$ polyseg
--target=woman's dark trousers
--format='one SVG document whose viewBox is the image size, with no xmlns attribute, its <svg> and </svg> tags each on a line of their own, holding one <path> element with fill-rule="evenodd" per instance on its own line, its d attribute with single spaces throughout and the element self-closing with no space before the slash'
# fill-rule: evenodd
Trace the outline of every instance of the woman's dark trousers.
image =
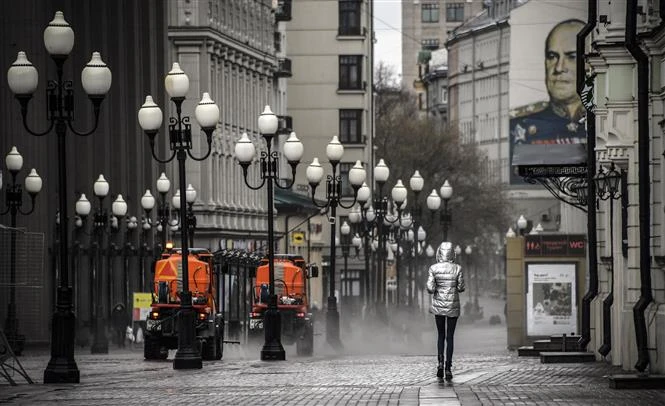
<svg viewBox="0 0 665 406">
<path fill-rule="evenodd" d="M 441 364 L 445 360 L 445 369 L 450 370 L 451 369 L 454 346 L 454 334 L 458 318 L 459 317 L 452 317 L 436 315 L 435 318 L 438 334 L 438 340 L 437 344 L 438 354 L 438 359 Z M 444 346 L 445 347 L 445 359 L 444 357 Z"/>
</svg>

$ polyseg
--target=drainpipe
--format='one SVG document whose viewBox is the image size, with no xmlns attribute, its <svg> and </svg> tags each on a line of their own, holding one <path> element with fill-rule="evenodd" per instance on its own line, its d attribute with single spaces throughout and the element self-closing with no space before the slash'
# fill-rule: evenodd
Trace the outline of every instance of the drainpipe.
<svg viewBox="0 0 665 406">
<path fill-rule="evenodd" d="M 596 189 L 594 179 L 596 164 L 595 148 L 596 144 L 595 113 L 587 110 L 586 118 L 587 134 L 587 182 L 588 188 L 587 211 L 588 266 L 589 282 L 588 289 L 582 300 L 581 331 L 581 336 L 578 343 L 581 350 L 585 351 L 590 340 L 590 309 L 591 301 L 597 296 L 598 290 L 597 240 L 596 231 Z M 588 35 L 596 25 L 597 7 L 596 0 L 588 0 L 588 12 L 587 23 L 577 35 L 576 52 L 576 76 L 577 93 L 581 96 L 585 80 L 585 60 L 584 55 L 586 39 Z"/>
<path fill-rule="evenodd" d="M 627 1 L 626 17 L 626 48 L 637 62 L 638 87 L 637 91 L 638 101 L 638 154 L 639 162 L 638 169 L 639 187 L 638 191 L 639 199 L 639 219 L 640 297 L 633 308 L 633 313 L 638 354 L 638 360 L 634 368 L 643 373 L 649 364 L 647 328 L 645 311 L 652 299 L 650 253 L 650 181 L 649 164 L 650 160 L 648 98 L 649 62 L 648 57 L 637 43 L 637 5 L 635 1 Z"/>
</svg>

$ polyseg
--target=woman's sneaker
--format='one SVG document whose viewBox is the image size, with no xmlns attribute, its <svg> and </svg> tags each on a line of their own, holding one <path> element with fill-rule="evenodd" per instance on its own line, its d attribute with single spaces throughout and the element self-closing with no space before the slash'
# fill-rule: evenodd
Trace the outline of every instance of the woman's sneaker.
<svg viewBox="0 0 665 406">
<path fill-rule="evenodd" d="M 442 378 L 444 374 L 443 367 L 440 363 L 437 368 L 437 372 L 436 376 L 439 378 Z"/>
</svg>

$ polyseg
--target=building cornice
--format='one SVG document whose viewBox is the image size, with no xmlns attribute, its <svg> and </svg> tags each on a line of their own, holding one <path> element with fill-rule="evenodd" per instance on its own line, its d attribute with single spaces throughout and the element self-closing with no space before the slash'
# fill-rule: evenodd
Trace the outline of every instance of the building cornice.
<svg viewBox="0 0 665 406">
<path fill-rule="evenodd" d="M 232 38 L 222 35 L 216 30 L 206 27 L 193 28 L 169 27 L 168 36 L 169 40 L 175 45 L 179 47 L 184 46 L 207 46 L 208 41 L 214 41 L 214 47 L 220 46 L 224 48 L 231 49 L 247 58 L 253 59 L 267 63 L 274 67 L 278 64 L 276 56 L 261 51 L 255 48 L 248 47 L 247 45 Z"/>
</svg>

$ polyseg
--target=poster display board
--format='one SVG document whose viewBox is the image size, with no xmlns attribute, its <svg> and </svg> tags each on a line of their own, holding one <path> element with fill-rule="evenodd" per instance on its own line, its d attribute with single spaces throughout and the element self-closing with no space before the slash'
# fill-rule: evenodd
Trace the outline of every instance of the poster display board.
<svg viewBox="0 0 665 406">
<path fill-rule="evenodd" d="M 558 334 L 575 335 L 578 331 L 577 325 L 576 270 L 576 263 L 527 263 L 527 287 L 526 302 L 527 324 L 527 336 L 546 336 Z"/>
</svg>

